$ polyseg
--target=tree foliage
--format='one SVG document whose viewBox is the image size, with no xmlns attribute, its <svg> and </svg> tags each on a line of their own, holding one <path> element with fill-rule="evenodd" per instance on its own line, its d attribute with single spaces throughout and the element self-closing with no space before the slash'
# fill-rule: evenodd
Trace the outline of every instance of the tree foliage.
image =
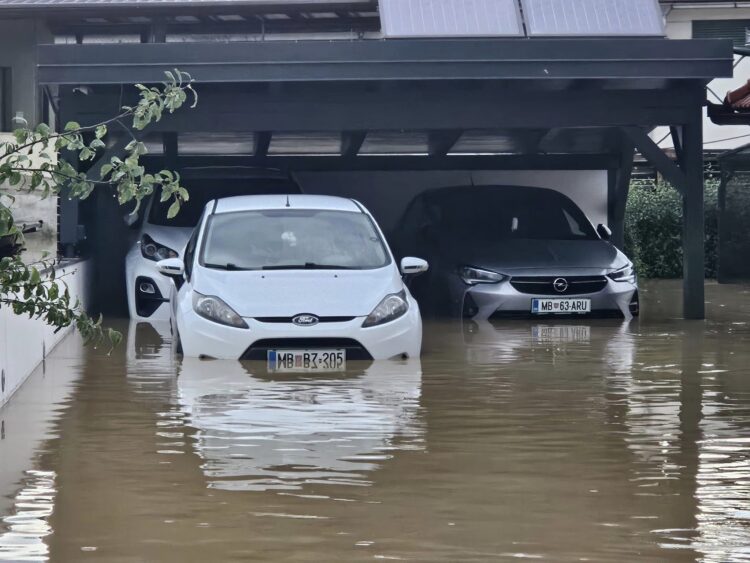
<svg viewBox="0 0 750 563">
<path fill-rule="evenodd" d="M 682 198 L 674 188 L 663 182 L 644 182 L 634 181 L 631 185 L 625 217 L 625 252 L 634 262 L 640 276 L 647 278 L 679 278 L 683 276 L 682 253 Z M 708 179 L 705 184 L 705 274 L 707 278 L 715 278 L 717 271 L 718 243 L 718 179 Z"/>
<path fill-rule="evenodd" d="M 174 217 L 189 198 L 187 190 L 181 186 L 179 173 L 167 170 L 149 174 L 139 160 L 148 150 L 136 133 L 161 120 L 164 113 L 173 113 L 189 101 L 195 106 L 198 100 L 190 75 L 176 69 L 165 73 L 166 78 L 159 86 L 134 85 L 139 94 L 137 105 L 122 107 L 118 114 L 104 121 L 88 125 L 70 122 L 59 132 L 52 131 L 47 124 L 41 123 L 36 128 L 24 127 L 14 131 L 14 141 L 0 143 L 0 240 L 10 241 L 9 247 L 18 246 L 23 236 L 14 220 L 12 208 L 15 192 L 37 193 L 44 198 L 57 194 L 64 185 L 70 197 L 85 199 L 97 188 L 108 188 L 115 191 L 120 204 L 133 203 L 133 213 L 137 212 L 143 199 L 159 189 L 162 201 L 171 201 L 168 217 Z M 87 342 L 99 343 L 106 340 L 115 346 L 122 336 L 113 330 L 103 328 L 101 319 L 90 318 L 79 302 L 72 302 L 64 279 L 55 279 L 54 260 L 46 259 L 26 265 L 17 254 L 0 258 L 0 307 L 11 307 L 14 313 L 42 319 L 59 330 L 74 324 Z M 130 138 L 122 158 L 114 156 L 97 170 L 82 172 L 72 162 L 94 162 L 106 149 L 112 128 L 119 129 Z"/>
</svg>

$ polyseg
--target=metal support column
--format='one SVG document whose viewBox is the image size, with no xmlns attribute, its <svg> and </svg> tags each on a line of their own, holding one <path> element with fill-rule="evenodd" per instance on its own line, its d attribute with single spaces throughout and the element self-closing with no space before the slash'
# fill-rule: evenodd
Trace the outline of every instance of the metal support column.
<svg viewBox="0 0 750 563">
<path fill-rule="evenodd" d="M 703 149 L 702 116 L 700 108 L 696 108 L 690 121 L 684 125 L 682 131 L 684 170 L 686 179 L 683 197 L 683 309 L 685 319 L 705 319 L 704 273 L 705 269 L 704 196 Z"/>
<path fill-rule="evenodd" d="M 633 165 L 634 149 L 632 144 L 624 140 L 621 151 L 621 156 L 618 168 L 610 170 L 608 174 L 608 222 L 613 234 L 611 242 L 619 249 L 623 250 L 625 239 L 625 228 L 624 224 L 626 207 Z"/>
</svg>

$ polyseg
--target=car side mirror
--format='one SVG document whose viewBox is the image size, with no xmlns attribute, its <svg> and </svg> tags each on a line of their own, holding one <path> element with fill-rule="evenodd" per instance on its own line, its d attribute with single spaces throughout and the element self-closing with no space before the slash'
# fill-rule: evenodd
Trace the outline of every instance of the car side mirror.
<svg viewBox="0 0 750 563">
<path fill-rule="evenodd" d="M 426 272 L 429 268 L 428 262 L 422 259 L 414 257 L 404 257 L 401 261 L 400 266 L 400 270 L 403 276 L 414 276 Z"/>
<path fill-rule="evenodd" d="M 596 229 L 597 233 L 602 240 L 610 240 L 612 236 L 612 232 L 610 228 L 603 224 L 599 224 Z"/>
<path fill-rule="evenodd" d="M 139 215 L 136 211 L 128 214 L 123 217 L 123 221 L 128 228 L 132 228 L 137 225 L 139 219 Z"/>
<path fill-rule="evenodd" d="M 182 259 L 178 258 L 169 258 L 159 261 L 156 265 L 159 272 L 163 275 L 180 281 L 183 278 L 185 271 L 184 263 Z"/>
</svg>

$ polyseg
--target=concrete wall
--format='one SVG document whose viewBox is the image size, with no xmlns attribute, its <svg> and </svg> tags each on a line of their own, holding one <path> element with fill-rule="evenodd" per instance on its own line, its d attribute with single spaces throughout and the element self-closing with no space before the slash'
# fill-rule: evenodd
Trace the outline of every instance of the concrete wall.
<svg viewBox="0 0 750 563">
<path fill-rule="evenodd" d="M 730 1 L 719 7 L 706 6 L 686 8 L 673 8 L 666 13 L 666 31 L 668 39 L 692 39 L 692 21 L 697 20 L 717 20 L 750 19 L 750 5 L 745 4 L 746 7 L 735 7 Z M 708 119 L 704 108 L 704 149 L 712 151 L 729 150 L 750 143 L 750 126 L 717 126 Z M 750 58 L 735 57 L 736 65 L 733 78 L 716 79 L 709 84 L 710 90 L 716 94 L 708 93 L 708 100 L 714 103 L 720 103 L 727 92 L 742 86 L 750 79 Z M 659 128 L 653 132 L 652 137 L 658 141 L 670 132 L 665 128 Z M 660 145 L 664 148 L 673 148 L 672 137 L 668 136 Z"/>
<path fill-rule="evenodd" d="M 81 347 L 81 338 L 76 334 L 69 334 L 55 349 L 54 354 L 45 360 L 45 365 L 37 367 L 27 381 L 6 405 L 0 408 L 0 514 L 10 514 L 14 504 L 14 497 L 29 479 L 33 482 L 34 473 L 34 461 L 44 441 L 54 437 L 54 426 L 62 401 L 73 392 L 75 380 L 81 375 L 80 365 L 86 359 Z"/>
<path fill-rule="evenodd" d="M 450 171 L 420 172 L 384 171 L 380 172 L 320 172 L 298 173 L 298 180 L 304 191 L 308 193 L 346 196 L 358 199 L 373 213 L 386 233 L 392 230 L 411 199 L 424 190 L 445 186 L 470 185 L 472 181 L 476 185 L 520 185 L 553 188 L 567 195 L 581 207 L 594 224 L 607 223 L 607 171 L 478 171 L 474 172 Z"/>
<path fill-rule="evenodd" d="M 72 328 L 55 333 L 53 328 L 45 324 L 42 320 L 30 319 L 26 316 L 17 316 L 4 304 L 0 309 L 0 379 L 0 408 L 6 403 L 32 372 Z M 57 277 L 63 276 L 74 302 L 77 298 L 86 303 L 88 291 L 88 279 L 90 267 L 87 262 L 79 262 L 58 268 Z M 54 283 L 62 284 L 62 280 Z"/>
</svg>

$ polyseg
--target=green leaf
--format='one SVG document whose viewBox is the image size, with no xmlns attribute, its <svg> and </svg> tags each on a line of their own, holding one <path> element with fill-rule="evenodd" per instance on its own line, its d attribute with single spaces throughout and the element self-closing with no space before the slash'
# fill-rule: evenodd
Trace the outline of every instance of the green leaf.
<svg viewBox="0 0 750 563">
<path fill-rule="evenodd" d="M 107 125 L 105 124 L 101 124 L 96 127 L 95 131 L 95 135 L 97 139 L 102 139 L 107 133 Z"/>
<path fill-rule="evenodd" d="M 35 132 L 39 135 L 45 137 L 49 135 L 51 131 L 49 125 L 45 124 L 47 123 L 41 122 L 36 128 Z"/>
<path fill-rule="evenodd" d="M 41 283 L 41 276 L 39 272 L 36 268 L 32 267 L 30 270 L 29 279 L 29 283 L 33 285 L 36 285 Z"/>
<path fill-rule="evenodd" d="M 79 130 L 81 126 L 78 122 L 72 121 L 66 124 L 63 131 L 67 132 Z"/>
<path fill-rule="evenodd" d="M 168 210 L 167 216 L 168 220 L 173 218 L 178 214 L 180 209 L 180 205 L 179 201 L 174 201 L 170 206 Z"/>
</svg>

